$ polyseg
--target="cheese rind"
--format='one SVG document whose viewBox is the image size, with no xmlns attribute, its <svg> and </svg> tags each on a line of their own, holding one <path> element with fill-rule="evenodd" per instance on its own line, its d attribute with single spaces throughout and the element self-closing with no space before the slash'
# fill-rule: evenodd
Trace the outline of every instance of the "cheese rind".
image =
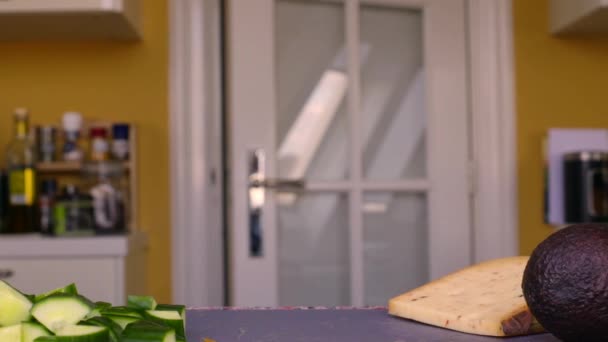
<svg viewBox="0 0 608 342">
<path fill-rule="evenodd" d="M 544 331 L 530 312 L 523 296 L 521 285 L 524 270 L 528 259 L 527 255 L 491 260 L 465 268 L 393 298 L 389 302 L 389 314 L 440 327 L 473 334 L 493 336 L 512 336 L 536 333 Z"/>
</svg>

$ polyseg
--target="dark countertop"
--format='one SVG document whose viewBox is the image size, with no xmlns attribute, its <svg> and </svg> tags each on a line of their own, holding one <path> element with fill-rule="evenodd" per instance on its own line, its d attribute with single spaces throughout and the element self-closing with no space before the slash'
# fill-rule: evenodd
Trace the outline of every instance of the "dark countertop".
<svg viewBox="0 0 608 342">
<path fill-rule="evenodd" d="M 467 334 L 422 324 L 388 315 L 385 308 L 301 308 L 212 308 L 188 309 L 186 320 L 188 342 L 206 342 L 204 338 L 220 342 L 233 341 L 304 342 L 327 341 L 416 342 L 452 341 L 450 342 L 484 342 L 493 341 L 516 342 L 555 342 L 560 341 L 548 333 L 529 336 L 506 338 L 487 337 Z"/>
</svg>

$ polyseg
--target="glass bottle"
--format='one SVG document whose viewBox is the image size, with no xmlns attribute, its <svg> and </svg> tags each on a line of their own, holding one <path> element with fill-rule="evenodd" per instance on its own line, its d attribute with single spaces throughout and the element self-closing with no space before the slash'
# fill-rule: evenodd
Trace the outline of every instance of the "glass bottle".
<svg viewBox="0 0 608 342">
<path fill-rule="evenodd" d="M 6 232 L 11 233 L 26 233 L 36 231 L 37 224 L 36 211 L 36 175 L 35 164 L 36 160 L 35 147 L 29 136 L 29 126 L 28 111 L 23 108 L 17 108 L 14 114 L 14 136 L 7 147 L 6 156 L 6 166 L 8 175 L 9 191 L 9 207 L 8 228 Z"/>
</svg>

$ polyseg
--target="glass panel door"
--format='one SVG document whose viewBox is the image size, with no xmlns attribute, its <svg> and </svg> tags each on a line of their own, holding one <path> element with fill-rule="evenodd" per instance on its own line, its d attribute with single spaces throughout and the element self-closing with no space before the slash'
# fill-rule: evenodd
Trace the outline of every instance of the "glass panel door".
<svg viewBox="0 0 608 342">
<path fill-rule="evenodd" d="M 406 180 L 417 181 L 421 184 L 428 184 L 426 169 L 427 165 L 426 134 L 427 117 L 423 55 L 423 9 L 400 8 L 363 4 L 360 8 L 360 42 L 370 47 L 370 52 L 361 74 L 361 138 L 363 179 L 371 190 L 381 182 L 390 182 L 407 190 L 407 184 L 399 181 Z M 425 187 L 421 192 L 410 191 L 398 192 L 385 191 L 365 192 L 361 209 L 363 218 L 363 251 L 364 305 L 386 305 L 387 299 L 420 285 L 429 280 L 428 263 L 428 207 Z"/>
<path fill-rule="evenodd" d="M 428 208 L 426 195 L 422 193 L 365 192 L 364 198 L 363 214 L 364 230 L 364 274 L 365 280 L 364 305 L 386 305 L 388 299 L 421 285 L 429 280 L 428 259 Z"/>
<path fill-rule="evenodd" d="M 361 110 L 363 166 L 364 177 L 369 180 L 422 179 L 426 177 L 426 120 L 424 71 L 423 58 L 423 19 L 422 10 L 403 8 L 364 5 L 361 9 L 360 31 L 361 43 L 370 46 L 370 53 L 365 67 L 362 71 L 361 90 Z"/>
<path fill-rule="evenodd" d="M 344 29 L 344 4 L 313 1 L 289 1 L 281 0 L 275 2 L 275 35 L 277 113 L 275 122 L 277 143 L 276 149 L 277 173 L 281 179 L 304 179 L 308 181 L 325 181 L 330 183 L 348 178 L 348 125 L 345 101 L 349 83 L 347 72 L 347 60 Z M 349 225 L 348 195 L 342 192 L 297 192 L 277 191 L 278 275 L 279 305 L 347 305 L 350 301 Z"/>
<path fill-rule="evenodd" d="M 279 268 L 278 273 L 279 305 L 323 305 L 330 306 L 350 304 L 350 280 L 348 203 L 348 196 L 343 193 L 308 193 L 304 195 L 300 194 L 296 202 L 292 204 L 279 204 L 278 216 L 279 242 Z"/>
<path fill-rule="evenodd" d="M 466 85 L 464 42 L 464 1 L 356 0 L 345 1 L 285 0 L 229 0 L 228 71 L 230 158 L 231 173 L 230 240 L 232 305 L 386 305 L 388 299 L 470 261 L 467 178 L 467 132 Z"/>
<path fill-rule="evenodd" d="M 348 83 L 344 28 L 344 8 L 343 4 L 312 1 L 291 1 L 283 0 L 275 2 L 276 75 L 277 111 L 276 125 L 278 173 L 281 178 L 303 178 L 318 180 L 340 180 L 348 177 L 348 152 L 347 121 L 345 101 Z"/>
</svg>

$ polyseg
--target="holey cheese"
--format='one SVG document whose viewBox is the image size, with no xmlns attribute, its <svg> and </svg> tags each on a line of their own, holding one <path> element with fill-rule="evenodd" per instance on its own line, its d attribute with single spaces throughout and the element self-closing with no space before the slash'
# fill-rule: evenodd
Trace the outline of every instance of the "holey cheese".
<svg viewBox="0 0 608 342">
<path fill-rule="evenodd" d="M 471 266 L 426 284 L 394 298 L 389 301 L 389 313 L 393 315 L 440 327 L 468 333 L 493 336 L 510 336 L 537 333 L 543 330 L 530 313 L 522 293 L 521 285 L 523 272 L 529 257 L 522 256 L 497 259 Z"/>
</svg>

